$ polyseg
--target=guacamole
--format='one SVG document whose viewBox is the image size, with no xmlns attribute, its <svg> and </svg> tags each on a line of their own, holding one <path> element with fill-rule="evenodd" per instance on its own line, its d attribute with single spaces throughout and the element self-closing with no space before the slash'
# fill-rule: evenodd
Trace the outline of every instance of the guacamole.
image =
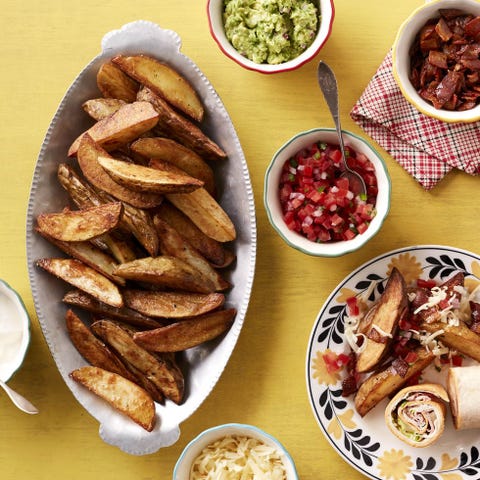
<svg viewBox="0 0 480 480">
<path fill-rule="evenodd" d="M 317 32 L 320 20 L 320 14 L 316 5 L 312 0 L 224 0 L 224 7 L 223 18 L 226 36 L 235 49 L 241 54 L 256 63 L 281 64 L 298 56 L 311 45 Z"/>
</svg>

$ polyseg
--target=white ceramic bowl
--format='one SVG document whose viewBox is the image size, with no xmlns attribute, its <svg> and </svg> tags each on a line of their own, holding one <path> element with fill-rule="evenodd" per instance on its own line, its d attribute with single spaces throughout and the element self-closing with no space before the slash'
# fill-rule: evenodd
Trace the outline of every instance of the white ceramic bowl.
<svg viewBox="0 0 480 480">
<path fill-rule="evenodd" d="M 410 102 L 415 108 L 424 114 L 442 121 L 451 123 L 456 122 L 473 122 L 480 119 L 480 105 L 472 109 L 464 111 L 450 111 L 436 108 L 428 102 L 421 98 L 409 80 L 410 70 L 410 59 L 409 50 L 414 41 L 417 34 L 429 19 L 437 17 L 439 9 L 456 8 L 475 15 L 480 15 L 480 2 L 476 0 L 435 0 L 427 2 L 413 11 L 403 23 L 397 33 L 392 50 L 393 74 L 396 81 L 406 100 Z"/>
<path fill-rule="evenodd" d="M 21 366 L 24 360 L 30 341 L 30 322 L 28 314 L 24 304 L 17 292 L 4 281 L 0 279 L 0 380 L 7 382 Z"/>
<path fill-rule="evenodd" d="M 282 169 L 285 162 L 297 152 L 318 141 L 334 144 L 338 144 L 338 139 L 335 128 L 319 128 L 299 133 L 283 145 L 275 154 L 266 172 L 264 184 L 264 203 L 270 223 L 285 242 L 292 247 L 307 254 L 314 256 L 334 257 L 343 255 L 357 250 L 378 233 L 388 213 L 390 205 L 391 181 L 385 163 L 379 154 L 370 144 L 360 137 L 350 132 L 343 131 L 344 146 L 351 146 L 355 151 L 365 154 L 369 160 L 373 163 L 378 184 L 378 192 L 376 205 L 377 213 L 364 233 L 358 235 L 351 240 L 326 243 L 316 243 L 309 240 L 305 237 L 289 229 L 283 219 L 278 189 Z"/>
<path fill-rule="evenodd" d="M 207 12 L 210 30 L 214 39 L 223 53 L 243 67 L 247 69 L 267 74 L 289 71 L 298 68 L 315 57 L 327 40 L 331 33 L 335 13 L 333 0 L 316 0 L 319 6 L 321 14 L 321 22 L 315 39 L 311 45 L 299 56 L 289 61 L 277 65 L 261 64 L 255 63 L 239 53 L 230 43 L 225 34 L 223 18 L 223 0 L 208 0 L 207 7 Z"/>
<path fill-rule="evenodd" d="M 245 436 L 257 439 L 265 444 L 274 448 L 278 451 L 285 467 L 286 475 L 286 480 L 297 480 L 299 479 L 293 459 L 283 445 L 271 435 L 256 427 L 251 425 L 235 423 L 230 423 L 210 428 L 204 431 L 191 441 L 185 448 L 179 458 L 174 468 L 173 475 L 173 480 L 188 480 L 192 463 L 205 447 L 214 442 L 226 436 L 232 435 Z"/>
</svg>

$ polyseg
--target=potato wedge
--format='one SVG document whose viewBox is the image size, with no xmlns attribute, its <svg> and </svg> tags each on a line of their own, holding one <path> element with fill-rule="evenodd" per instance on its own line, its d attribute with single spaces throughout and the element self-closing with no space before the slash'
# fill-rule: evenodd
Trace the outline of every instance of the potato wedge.
<svg viewBox="0 0 480 480">
<path fill-rule="evenodd" d="M 135 101 L 139 86 L 137 82 L 127 75 L 119 68 L 111 62 L 105 62 L 98 70 L 96 79 L 98 87 L 103 96 L 107 98 L 118 99 L 130 103 Z"/>
<path fill-rule="evenodd" d="M 175 352 L 185 350 L 193 347 L 217 337 L 229 329 L 232 324 L 236 314 L 236 310 L 232 308 L 228 309 L 220 310 L 178 322 L 156 329 L 145 331 L 135 333 L 133 337 L 135 342 L 147 350 L 158 352 Z"/>
<path fill-rule="evenodd" d="M 169 202 L 165 201 L 156 211 L 156 216 L 162 219 L 175 229 L 198 251 L 211 263 L 214 268 L 224 268 L 232 264 L 235 259 L 235 254 L 231 251 L 225 248 L 224 244 L 213 239 L 204 234 L 192 221 L 192 220 Z"/>
<path fill-rule="evenodd" d="M 114 408 L 127 416 L 147 431 L 152 431 L 155 425 L 155 406 L 151 397 L 145 390 L 129 380 L 115 373 L 93 366 L 87 366 L 76 369 L 70 373 L 70 377 L 75 381 L 84 386 L 90 391 L 105 400 Z"/>
<path fill-rule="evenodd" d="M 132 309 L 125 306 L 119 308 L 108 305 L 100 301 L 80 290 L 71 290 L 65 294 L 62 300 L 66 304 L 80 308 L 93 314 L 99 317 L 114 319 L 143 329 L 150 329 L 157 328 L 164 325 L 164 323 L 144 315 L 138 311 Z"/>
<path fill-rule="evenodd" d="M 172 319 L 178 319 L 196 316 L 207 313 L 220 307 L 225 303 L 225 297 L 222 293 L 200 294 L 176 292 L 151 291 L 132 289 L 127 289 L 123 291 L 124 302 L 127 306 L 147 316 Z"/>
<path fill-rule="evenodd" d="M 356 370 L 361 373 L 367 372 L 373 370 L 384 357 L 389 348 L 392 339 L 397 329 L 398 323 L 402 315 L 404 315 L 408 307 L 407 289 L 402 274 L 395 268 L 393 268 L 386 285 L 385 289 L 380 298 L 373 307 L 372 314 L 367 313 L 368 324 L 361 323 L 360 327 L 361 333 L 365 334 L 366 347 L 357 355 Z"/>
<path fill-rule="evenodd" d="M 365 415 L 380 402 L 387 397 L 398 390 L 407 383 L 409 379 L 427 367 L 435 358 L 434 354 L 423 347 L 419 347 L 416 351 L 417 355 L 417 359 L 411 364 L 409 364 L 407 372 L 403 377 L 399 375 L 391 365 L 384 368 L 378 372 L 374 373 L 363 382 L 357 392 L 354 400 L 356 409 L 361 416 Z"/>
<path fill-rule="evenodd" d="M 96 336 L 70 308 L 66 313 L 66 326 L 70 339 L 77 350 L 83 357 L 87 361 L 94 366 L 99 367 L 111 372 L 117 373 L 130 380 L 135 382 L 135 377 L 130 373 L 120 359 L 100 340 Z"/>
<path fill-rule="evenodd" d="M 76 259 L 68 258 L 43 258 L 36 261 L 36 265 L 66 282 L 84 291 L 100 301 L 109 305 L 116 307 L 123 307 L 123 298 L 117 286 L 109 279 L 95 270 Z"/>
<path fill-rule="evenodd" d="M 197 94 L 189 81 L 173 68 L 151 57 L 143 55 L 134 55 L 130 56 L 122 55 L 118 55 L 111 60 L 116 65 L 128 75 L 140 83 L 148 87 L 167 101 L 176 108 L 180 110 L 198 122 L 202 121 L 204 114 L 204 108 Z"/>
<path fill-rule="evenodd" d="M 121 107 L 113 114 L 97 122 L 85 132 L 97 143 L 102 146 L 105 150 L 110 151 L 120 147 L 139 137 L 142 134 L 152 129 L 158 123 L 158 114 L 151 103 L 147 102 L 135 101 L 137 102 L 125 104 Z M 68 151 L 68 156 L 72 157 L 77 155 L 81 139 L 86 133 L 82 133 L 72 144 Z"/>
<path fill-rule="evenodd" d="M 115 182 L 99 163 L 98 160 L 99 156 L 105 157 L 109 156 L 106 151 L 94 142 L 94 140 L 87 134 L 82 137 L 78 152 L 77 159 L 82 172 L 88 181 L 95 187 L 108 193 L 117 199 L 128 203 L 137 208 L 151 208 L 160 205 L 163 199 L 161 195 L 145 192 L 137 192 L 129 189 Z"/>
<path fill-rule="evenodd" d="M 65 164 L 60 164 L 58 168 L 57 175 L 60 182 L 63 187 L 68 193 L 76 205 L 80 208 L 87 208 L 87 207 L 115 201 L 114 197 L 104 191 L 97 191 L 87 182 L 80 178 L 73 168 Z M 159 246 L 157 234 L 151 217 L 149 213 L 143 209 L 135 207 L 123 201 L 123 213 L 119 227 L 132 233 L 139 242 L 151 256 L 157 255 Z M 123 246 L 118 246 L 119 240 L 116 238 L 108 238 L 102 237 L 107 246 L 112 252 L 117 260 L 121 263 L 135 259 L 136 255 L 132 252 L 125 252 Z M 119 261 L 118 253 L 119 249 L 121 256 Z"/>
<path fill-rule="evenodd" d="M 171 172 L 114 159 L 110 157 L 99 156 L 97 160 L 101 167 L 112 177 L 114 181 L 134 191 L 155 193 L 159 194 L 174 193 L 189 193 L 203 186 L 203 182 L 184 173 Z"/>
<path fill-rule="evenodd" d="M 479 362 L 480 362 L 480 335 L 472 331 L 465 323 L 461 322 L 457 325 L 452 325 L 439 321 L 429 323 L 423 321 L 420 325 L 420 329 L 432 334 L 439 332 L 443 332 L 435 338 L 447 346 Z"/>
<path fill-rule="evenodd" d="M 114 270 L 114 274 L 127 279 L 151 283 L 176 290 L 187 291 L 201 293 L 211 293 L 215 291 L 215 287 L 213 283 L 200 272 L 182 260 L 175 257 L 167 256 L 141 258 L 127 263 L 121 264 Z"/>
<path fill-rule="evenodd" d="M 79 242 L 89 240 L 109 232 L 117 226 L 123 213 L 123 206 L 119 201 L 77 210 L 72 210 L 66 209 L 62 212 L 46 213 L 38 215 L 37 219 L 38 227 L 50 237 L 66 242 Z"/>
<path fill-rule="evenodd" d="M 189 148 L 206 160 L 224 160 L 227 156 L 225 151 L 202 131 L 197 125 L 177 112 L 164 100 L 149 89 L 143 86 L 140 90 L 137 96 L 137 101 L 147 101 L 151 103 L 159 114 L 158 122 L 153 131 L 158 136 L 164 136 L 172 139 Z"/>
<path fill-rule="evenodd" d="M 184 390 L 184 379 L 180 370 L 176 364 L 172 362 L 170 357 L 160 357 L 152 354 L 134 342 L 129 333 L 120 326 L 107 320 L 101 320 L 93 323 L 91 327 L 94 333 L 104 340 L 110 346 L 124 359 L 146 375 L 162 392 L 165 396 L 174 402 L 180 404 L 183 398 Z"/>
<path fill-rule="evenodd" d="M 171 139 L 162 137 L 145 137 L 134 141 L 130 146 L 131 151 L 135 154 L 141 156 L 150 161 L 151 167 L 156 160 L 167 161 L 173 164 L 184 171 L 189 175 L 200 180 L 204 183 L 204 187 L 213 197 L 215 193 L 215 182 L 213 170 L 199 155 L 192 150 Z"/>
<path fill-rule="evenodd" d="M 236 237 L 236 231 L 233 223 L 227 214 L 214 198 L 203 188 L 200 188 L 195 191 L 187 194 L 170 194 L 166 195 L 167 199 L 181 211 L 192 220 L 192 221 L 201 231 L 214 240 L 221 242 L 226 242 L 233 241 Z"/>
<path fill-rule="evenodd" d="M 121 108 L 125 103 L 125 101 L 114 98 L 96 98 L 94 99 L 90 99 L 86 101 L 82 104 L 82 107 L 89 116 L 96 121 L 99 121 L 111 115 Z"/>
<path fill-rule="evenodd" d="M 42 231 L 40 228 L 36 228 L 36 232 L 43 236 L 47 240 L 72 257 L 77 259 L 100 273 L 119 285 L 124 286 L 126 282 L 123 278 L 114 275 L 113 271 L 117 264 L 117 263 L 112 257 L 89 242 L 65 242 L 49 237 L 47 233 Z"/>
<path fill-rule="evenodd" d="M 166 222 L 159 217 L 154 216 L 153 221 L 158 233 L 160 252 L 164 255 L 175 257 L 182 260 L 190 265 L 211 281 L 216 291 L 224 291 L 231 287 L 231 284 L 222 277 L 208 262 L 200 253 L 196 250 L 172 227 Z"/>
</svg>

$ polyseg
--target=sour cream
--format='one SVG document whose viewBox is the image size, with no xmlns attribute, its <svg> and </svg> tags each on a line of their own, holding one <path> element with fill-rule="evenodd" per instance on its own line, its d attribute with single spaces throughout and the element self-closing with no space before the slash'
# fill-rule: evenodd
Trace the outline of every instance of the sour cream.
<svg viewBox="0 0 480 480">
<path fill-rule="evenodd" d="M 22 301 L 15 291 L 4 282 L 0 280 L 0 379 L 6 381 L 12 376 L 22 363 L 29 341 L 29 318 Z"/>
</svg>

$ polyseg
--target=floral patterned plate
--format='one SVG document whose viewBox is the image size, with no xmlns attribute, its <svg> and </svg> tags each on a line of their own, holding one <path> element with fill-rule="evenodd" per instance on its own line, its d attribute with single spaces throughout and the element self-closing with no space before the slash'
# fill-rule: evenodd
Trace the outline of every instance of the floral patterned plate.
<svg viewBox="0 0 480 480">
<path fill-rule="evenodd" d="M 480 430 L 455 431 L 449 411 L 444 434 L 434 445 L 422 449 L 411 447 L 397 439 L 388 429 L 384 421 L 385 400 L 363 418 L 356 413 L 352 397 L 342 397 L 341 383 L 342 372 L 328 374 L 322 355 L 327 351 L 348 352 L 349 348 L 344 338 L 344 320 L 346 313 L 346 298 L 369 292 L 368 300 L 375 301 L 383 291 L 391 270 L 395 266 L 400 270 L 408 283 L 420 278 L 444 281 L 458 271 L 465 272 L 465 286 L 471 291 L 480 283 L 480 256 L 466 251 L 444 246 L 426 245 L 405 248 L 386 253 L 364 264 L 344 279 L 331 294 L 323 306 L 317 318 L 310 337 L 307 353 L 307 386 L 311 405 L 317 421 L 325 436 L 341 457 L 367 477 L 377 480 L 459 480 L 480 478 Z M 425 380 L 442 382 L 445 372 L 437 372 L 433 367 L 424 373 Z"/>
</svg>

